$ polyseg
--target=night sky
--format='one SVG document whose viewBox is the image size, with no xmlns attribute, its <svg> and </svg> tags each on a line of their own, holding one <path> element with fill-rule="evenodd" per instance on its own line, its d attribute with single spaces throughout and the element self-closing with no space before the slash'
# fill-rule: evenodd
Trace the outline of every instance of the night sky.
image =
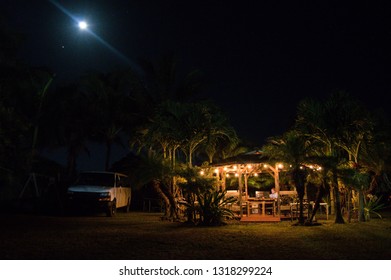
<svg viewBox="0 0 391 280">
<path fill-rule="evenodd" d="M 391 10 L 385 1 L 360 1 L 344 4 L 339 1 L 222 1 L 165 0 L 160 1 L 138 0 L 85 1 L 81 0 L 55 1 L 70 13 L 71 17 L 50 1 L 1 0 L 1 14 L 7 18 L 10 28 L 25 34 L 27 38 L 19 55 L 34 66 L 45 65 L 57 73 L 57 83 L 74 80 L 83 72 L 93 69 L 106 72 L 121 67 L 134 66 L 138 58 L 156 59 L 169 52 L 174 52 L 180 63 L 183 74 L 195 68 L 203 72 L 206 82 L 206 88 L 203 94 L 211 99 L 226 112 L 240 137 L 261 147 L 267 137 L 284 133 L 294 121 L 297 103 L 305 97 L 324 98 L 334 91 L 343 90 L 365 103 L 369 109 L 382 108 L 388 112 L 388 96 L 391 89 L 389 75 L 391 56 Z M 85 19 L 89 24 L 89 30 L 95 34 L 79 30 L 75 18 Z"/>
</svg>

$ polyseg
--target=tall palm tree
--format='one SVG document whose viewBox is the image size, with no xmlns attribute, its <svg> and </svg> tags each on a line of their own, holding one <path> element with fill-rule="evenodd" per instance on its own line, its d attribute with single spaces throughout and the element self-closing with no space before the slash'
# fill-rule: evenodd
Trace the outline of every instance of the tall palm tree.
<svg viewBox="0 0 391 280">
<path fill-rule="evenodd" d="M 347 94 L 343 92 L 338 92 L 331 95 L 326 101 L 322 102 L 311 100 L 305 100 L 298 105 L 298 116 L 296 122 L 296 128 L 319 146 L 318 153 L 324 157 L 337 158 L 337 162 L 329 167 L 332 173 L 331 180 L 331 193 L 334 197 L 334 207 L 332 207 L 336 215 L 336 223 L 344 223 L 341 211 L 341 205 L 338 181 L 338 166 L 350 161 L 355 166 L 359 165 L 363 145 L 372 138 L 373 124 L 367 112 L 360 103 L 353 99 Z"/>
<path fill-rule="evenodd" d="M 236 141 L 236 134 L 216 108 L 204 103 L 196 102 L 196 95 L 200 88 L 201 82 L 199 71 L 193 71 L 186 74 L 181 77 L 178 73 L 177 63 L 173 55 L 168 55 L 155 64 L 147 61 L 142 61 L 142 67 L 144 71 L 144 90 L 143 95 L 133 96 L 137 104 L 144 108 L 143 122 L 130 142 L 132 147 L 138 147 L 138 151 L 143 151 L 150 156 L 160 156 L 164 161 L 168 161 L 173 171 L 183 159 L 188 165 L 192 167 L 195 153 L 201 150 L 202 144 L 216 142 L 222 139 Z M 170 196 L 176 198 L 182 194 L 176 182 L 177 176 L 173 176 L 171 181 Z M 162 188 L 160 193 L 164 193 Z M 211 156 L 212 151 L 209 150 Z"/>
<path fill-rule="evenodd" d="M 27 172 L 32 172 L 31 168 L 36 157 L 42 141 L 46 137 L 40 137 L 40 131 L 43 126 L 44 119 L 43 117 L 47 109 L 46 103 L 47 99 L 47 94 L 54 77 L 47 68 L 28 68 L 18 73 L 19 82 L 13 88 L 10 92 L 6 93 L 6 96 L 4 100 L 8 106 L 14 110 L 20 117 L 27 126 L 28 130 L 25 136 L 25 146 L 23 149 L 27 156 L 26 160 Z"/>
<path fill-rule="evenodd" d="M 111 152 L 113 144 L 124 146 L 121 135 L 127 122 L 130 118 L 127 110 L 127 106 L 131 101 L 121 87 L 120 74 L 116 72 L 106 74 L 98 73 L 92 73 L 82 78 L 82 89 L 86 94 L 90 100 L 91 111 L 96 121 L 94 127 L 95 135 L 91 138 L 98 142 L 104 142 L 106 149 L 105 170 L 108 170 L 110 165 Z"/>
<path fill-rule="evenodd" d="M 163 162 L 169 161 L 171 170 L 175 170 L 179 148 L 183 143 L 181 121 L 184 111 L 185 104 L 177 101 L 191 100 L 198 91 L 200 87 L 199 71 L 193 71 L 180 78 L 177 69 L 177 62 L 172 54 L 164 57 L 154 64 L 146 60 L 141 60 L 140 62 L 143 73 L 141 79 L 144 83 L 137 83 L 138 86 L 142 85 L 140 90 L 133 93 L 131 97 L 137 108 L 139 122 L 129 142 L 132 147 L 138 147 L 139 152 L 144 151 L 150 158 L 161 156 Z M 171 203 L 167 200 L 167 205 L 175 205 L 175 200 L 180 194 L 176 181 L 176 176 L 172 176 L 169 189 L 166 184 L 154 184 L 163 199 L 170 197 L 173 199 Z M 163 193 L 168 192 L 168 197 Z"/>
<path fill-rule="evenodd" d="M 93 132 L 95 120 L 91 111 L 90 102 L 89 98 L 79 90 L 79 86 L 76 84 L 68 84 L 68 85 L 60 87 L 51 95 L 49 103 L 53 105 L 51 108 L 50 118 L 46 118 L 56 125 L 48 125 L 48 127 L 53 127 L 56 135 L 55 140 L 52 141 L 52 146 L 54 142 L 56 147 L 65 147 L 67 152 L 67 161 L 66 174 L 69 180 L 73 179 L 76 173 L 76 167 L 77 159 L 81 153 L 85 152 L 89 155 L 88 143 Z"/>
<path fill-rule="evenodd" d="M 290 166 L 289 172 L 298 194 L 299 202 L 299 224 L 304 224 L 305 220 L 303 213 L 303 201 L 305 193 L 305 189 L 307 173 L 305 168 L 303 167 L 308 161 L 311 151 L 311 143 L 296 131 L 292 130 L 289 131 L 281 137 L 268 138 L 268 143 L 263 148 L 265 156 L 270 158 L 270 160 L 283 162 Z"/>
<path fill-rule="evenodd" d="M 212 106 L 213 113 L 212 118 L 212 126 L 209 131 L 208 136 L 206 140 L 203 144 L 202 148 L 207 155 L 209 163 L 212 163 L 216 155 L 222 157 L 223 151 L 232 150 L 239 145 L 239 139 L 234 128 L 229 124 L 227 118 L 222 114 L 218 108 Z"/>
<path fill-rule="evenodd" d="M 298 115 L 296 121 L 296 128 L 309 138 L 313 142 L 319 146 L 318 152 L 327 157 L 336 157 L 343 160 L 343 154 L 341 154 L 341 150 L 337 143 L 342 136 L 341 135 L 345 130 L 347 124 L 346 121 L 349 120 L 349 112 L 345 106 L 350 99 L 345 93 L 335 93 L 325 102 L 319 102 L 314 100 L 308 99 L 301 102 L 298 107 Z M 340 195 L 338 185 L 338 180 L 337 167 L 333 166 L 331 169 L 332 174 L 331 178 L 331 191 L 330 193 L 334 201 L 333 207 L 336 217 L 335 223 L 345 223 L 342 216 Z"/>
<path fill-rule="evenodd" d="M 177 101 L 179 102 L 194 101 L 203 85 L 202 75 L 199 70 L 192 70 L 183 74 L 180 70 L 178 60 L 172 52 L 163 56 L 154 63 L 144 59 L 140 59 L 139 63 L 143 71 L 143 79 L 145 83 L 145 86 L 151 99 L 154 104 L 158 104 L 167 100 Z"/>
<path fill-rule="evenodd" d="M 356 180 L 358 183 L 354 185 L 359 195 L 359 221 L 365 221 L 366 219 L 364 212 L 365 196 L 368 194 L 375 194 L 384 192 L 388 192 L 391 188 L 391 182 L 388 177 L 391 165 L 390 164 L 391 155 L 390 142 L 391 142 L 390 131 L 388 125 L 384 126 L 382 121 L 379 119 L 373 119 L 372 127 L 364 139 L 360 148 L 359 153 L 351 168 L 358 174 L 354 177 L 358 179 L 364 178 L 360 180 Z M 362 183 L 363 181 L 368 183 Z"/>
</svg>

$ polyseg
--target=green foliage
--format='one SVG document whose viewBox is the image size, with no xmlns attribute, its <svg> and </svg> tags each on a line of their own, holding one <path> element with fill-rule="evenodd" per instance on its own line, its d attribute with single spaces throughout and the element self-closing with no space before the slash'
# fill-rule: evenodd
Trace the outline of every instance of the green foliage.
<svg viewBox="0 0 391 280">
<path fill-rule="evenodd" d="M 377 216 L 381 219 L 383 218 L 379 212 L 379 211 L 387 207 L 386 206 L 383 202 L 382 204 L 382 197 L 378 197 L 373 195 L 367 195 L 368 198 L 365 202 L 364 210 L 365 220 L 368 221 L 370 220 L 372 214 L 376 215 Z"/>
<path fill-rule="evenodd" d="M 225 197 L 226 191 L 217 190 L 217 179 L 207 174 L 201 175 L 201 168 L 195 168 L 185 167 L 180 172 L 181 179 L 178 180 L 178 184 L 182 189 L 184 196 L 184 200 L 180 203 L 185 206 L 188 222 L 196 225 L 209 226 L 216 226 L 224 224 L 224 219 L 232 217 L 233 213 L 228 207 L 229 204 L 234 203 L 237 199 L 230 197 Z"/>
<path fill-rule="evenodd" d="M 233 217 L 233 212 L 226 207 L 230 204 L 233 203 L 237 200 L 232 197 L 225 197 L 227 191 L 218 191 L 214 190 L 212 191 L 205 191 L 207 192 L 197 194 L 198 208 L 199 213 L 200 217 L 200 225 L 207 226 L 214 226 L 223 225 L 224 219 Z"/>
<path fill-rule="evenodd" d="M 188 212 L 192 214 L 194 218 L 191 222 L 197 225 L 206 226 L 219 226 L 224 224 L 224 220 L 228 218 L 232 218 L 235 214 L 227 207 L 237 200 L 233 197 L 226 197 L 226 191 L 216 190 L 207 190 L 201 193 L 199 190 L 194 193 L 194 200 L 187 202 L 182 203 L 186 206 Z"/>
</svg>

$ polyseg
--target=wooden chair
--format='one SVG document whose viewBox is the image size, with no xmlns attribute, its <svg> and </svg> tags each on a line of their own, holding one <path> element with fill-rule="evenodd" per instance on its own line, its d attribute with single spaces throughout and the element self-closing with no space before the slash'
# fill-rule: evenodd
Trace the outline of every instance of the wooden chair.
<svg viewBox="0 0 391 280">
<path fill-rule="evenodd" d="M 266 214 L 271 213 L 271 215 L 275 216 L 276 215 L 275 211 L 276 213 L 276 201 L 273 201 L 273 203 L 269 203 L 265 204 L 265 210 Z"/>
<path fill-rule="evenodd" d="M 280 202 L 278 206 L 279 207 L 280 215 L 282 215 L 289 218 L 291 215 L 291 203 L 292 203 L 296 200 L 297 194 L 297 192 L 295 191 L 280 191 L 279 194 L 279 200 Z"/>
<path fill-rule="evenodd" d="M 300 214 L 300 204 L 298 199 L 296 199 L 296 201 L 292 203 L 291 204 L 291 221 L 293 222 L 294 219 L 298 219 Z M 303 199 L 303 214 L 304 218 L 308 218 L 311 212 L 312 206 L 311 201 L 310 203 L 307 199 Z"/>
</svg>

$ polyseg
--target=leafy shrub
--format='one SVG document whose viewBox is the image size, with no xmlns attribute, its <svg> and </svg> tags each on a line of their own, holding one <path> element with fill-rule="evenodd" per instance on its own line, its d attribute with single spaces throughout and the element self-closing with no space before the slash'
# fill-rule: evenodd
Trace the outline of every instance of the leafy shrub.
<svg viewBox="0 0 391 280">
<path fill-rule="evenodd" d="M 213 190 L 215 191 L 208 191 L 204 193 L 197 195 L 198 199 L 198 209 L 200 217 L 200 225 L 209 226 L 216 226 L 224 224 L 224 219 L 228 218 L 232 218 L 234 214 L 228 207 L 229 204 L 233 203 L 237 200 L 232 197 L 226 197 L 226 191 L 219 191 Z"/>
<path fill-rule="evenodd" d="M 381 214 L 377 211 L 383 210 L 382 209 L 386 208 L 386 206 L 383 202 L 382 204 L 382 198 L 374 195 L 368 195 L 367 198 L 369 199 L 365 200 L 364 210 L 365 220 L 368 221 L 370 220 L 372 213 L 380 218 L 382 218 Z"/>
</svg>

